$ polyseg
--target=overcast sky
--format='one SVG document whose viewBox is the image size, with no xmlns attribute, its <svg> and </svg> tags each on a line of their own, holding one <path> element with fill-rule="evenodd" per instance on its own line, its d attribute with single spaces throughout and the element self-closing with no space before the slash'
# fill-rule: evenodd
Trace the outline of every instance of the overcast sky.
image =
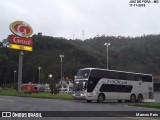
<svg viewBox="0 0 160 120">
<path fill-rule="evenodd" d="M 153 3 L 148 4 L 144 7 L 129 7 L 129 0 L 0 0 L 0 13 L 1 17 L 0 22 L 0 40 L 7 38 L 7 37 L 11 33 L 9 29 L 9 24 L 17 20 L 24 21 L 32 26 L 34 35 L 41 31 L 45 35 L 56 37 L 63 37 L 69 39 L 73 39 L 73 32 L 74 34 L 74 38 L 82 39 L 82 32 L 84 29 L 84 35 L 85 39 L 94 37 L 98 34 L 101 35 L 106 34 L 104 35 L 123 36 L 130 36 L 134 37 L 136 36 L 140 36 L 144 34 L 160 34 L 160 3 L 157 4 Z"/>
</svg>

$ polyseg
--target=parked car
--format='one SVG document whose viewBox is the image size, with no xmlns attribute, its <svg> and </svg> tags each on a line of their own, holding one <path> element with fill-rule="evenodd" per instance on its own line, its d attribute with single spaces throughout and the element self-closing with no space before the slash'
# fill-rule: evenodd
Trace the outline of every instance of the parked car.
<svg viewBox="0 0 160 120">
<path fill-rule="evenodd" d="M 39 91 L 37 87 L 31 84 L 22 84 L 21 88 L 23 92 L 34 93 L 39 93 Z"/>
</svg>

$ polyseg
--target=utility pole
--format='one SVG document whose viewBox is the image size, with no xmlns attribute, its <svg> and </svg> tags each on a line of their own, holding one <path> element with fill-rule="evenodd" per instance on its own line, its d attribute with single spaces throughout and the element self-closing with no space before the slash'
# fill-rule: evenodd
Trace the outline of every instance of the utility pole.
<svg viewBox="0 0 160 120">
<path fill-rule="evenodd" d="M 63 78 L 63 68 L 62 66 L 63 62 L 62 64 L 64 55 L 60 55 L 61 61 L 61 82 Z"/>
<path fill-rule="evenodd" d="M 105 43 L 104 45 L 106 46 L 107 50 L 107 70 L 108 68 L 108 49 L 109 45 L 112 45 L 109 43 Z"/>
</svg>

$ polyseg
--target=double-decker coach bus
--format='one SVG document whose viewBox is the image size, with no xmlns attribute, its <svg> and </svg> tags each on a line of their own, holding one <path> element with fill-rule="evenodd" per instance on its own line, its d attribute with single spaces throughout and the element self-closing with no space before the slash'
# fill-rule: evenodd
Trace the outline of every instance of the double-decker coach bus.
<svg viewBox="0 0 160 120">
<path fill-rule="evenodd" d="M 118 102 L 122 102 L 122 100 L 133 102 L 141 102 L 150 100 L 154 100 L 153 97 L 153 86 L 152 75 L 139 73 L 120 71 L 114 70 L 110 70 L 95 68 L 83 68 L 85 69 L 80 69 L 75 77 L 75 88 L 74 97 L 77 98 L 82 98 L 86 99 L 87 102 L 95 101 L 99 102 L 103 102 L 105 100 L 117 100 Z"/>
</svg>

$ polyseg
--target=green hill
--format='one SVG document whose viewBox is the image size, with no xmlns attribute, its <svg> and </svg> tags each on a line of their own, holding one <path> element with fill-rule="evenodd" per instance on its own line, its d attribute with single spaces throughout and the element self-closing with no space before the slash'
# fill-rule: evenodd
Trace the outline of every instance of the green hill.
<svg viewBox="0 0 160 120">
<path fill-rule="evenodd" d="M 23 82 L 25 83 L 31 81 L 38 82 L 38 67 L 42 66 L 41 75 L 42 82 L 46 82 L 48 79 L 48 75 L 51 74 L 57 79 L 60 79 L 60 71 L 61 73 L 60 67 L 61 63 L 59 54 L 64 54 L 63 63 L 63 72 L 64 76 L 68 77 L 73 78 L 79 68 L 90 67 L 106 68 L 106 46 L 104 46 L 104 43 L 108 42 L 112 44 L 109 47 L 109 69 L 138 72 L 146 73 L 150 73 L 154 75 L 160 75 L 160 35 L 151 35 L 133 38 L 127 37 L 102 36 L 89 39 L 84 41 L 78 40 L 69 40 L 62 38 L 58 38 L 46 36 L 32 35 L 33 43 L 33 52 L 24 52 L 23 69 Z M 13 77 L 14 73 L 13 71 L 18 69 L 18 51 L 16 50 L 9 49 L 6 47 L 2 47 L 4 40 L 1 44 L 0 57 L 0 84 L 10 83 L 13 82 Z"/>
</svg>

